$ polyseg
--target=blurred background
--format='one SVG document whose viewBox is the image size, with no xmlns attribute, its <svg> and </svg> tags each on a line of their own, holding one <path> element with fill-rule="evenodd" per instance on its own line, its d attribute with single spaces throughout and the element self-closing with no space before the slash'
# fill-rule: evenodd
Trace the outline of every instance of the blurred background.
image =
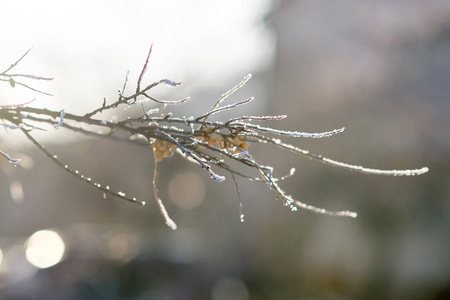
<svg viewBox="0 0 450 300">
<path fill-rule="evenodd" d="M 0 149 L 23 160 L 17 168 L 0 158 L 0 299 L 10 299 L 430 299 L 450 299 L 450 134 L 450 2 L 446 0 L 417 1 L 272 1 L 268 0 L 190 1 L 31 1 L 19 0 L 0 3 L 0 70 L 5 69 L 30 47 L 34 47 L 14 72 L 54 77 L 53 82 L 28 82 L 35 87 L 55 95 L 51 97 L 0 84 L 0 104 L 22 103 L 36 97 L 35 106 L 82 114 L 101 106 L 104 96 L 112 103 L 130 70 L 128 93 L 132 92 L 151 43 L 153 50 L 145 83 L 165 78 L 184 82 L 180 87 L 155 89 L 155 95 L 169 100 L 191 96 L 190 102 L 171 108 L 179 116 L 199 115 L 207 111 L 220 95 L 239 82 L 247 73 L 254 73 L 250 82 L 228 100 L 228 104 L 255 95 L 256 101 L 223 117 L 253 114 L 289 114 L 287 119 L 269 125 L 284 129 L 317 132 L 346 127 L 345 133 L 319 140 L 287 140 L 297 146 L 340 161 L 382 169 L 411 169 L 429 166 L 430 172 L 419 177 L 380 177 L 349 172 L 266 147 L 253 147 L 252 152 L 263 164 L 275 166 L 275 176 L 282 176 L 295 166 L 297 173 L 282 184 L 286 191 L 300 201 L 333 210 L 358 211 L 358 219 L 327 217 L 303 211 L 291 212 L 263 185 L 239 180 L 245 220 L 241 224 L 233 180 L 215 184 L 204 171 L 176 156 L 161 163 L 160 194 L 179 229 L 173 232 L 165 225 L 154 201 L 152 187 L 153 160 L 150 148 L 84 137 L 60 129 L 38 134 L 39 140 L 62 161 L 97 180 L 148 203 L 145 208 L 108 197 L 64 172 L 15 131 L 1 130 Z M 119 118 L 138 111 L 118 111 L 103 118 Z"/>
</svg>

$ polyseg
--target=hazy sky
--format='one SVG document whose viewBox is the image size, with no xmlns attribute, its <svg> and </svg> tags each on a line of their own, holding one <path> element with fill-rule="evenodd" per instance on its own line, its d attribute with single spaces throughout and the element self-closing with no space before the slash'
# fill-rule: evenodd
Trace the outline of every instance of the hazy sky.
<svg viewBox="0 0 450 300">
<path fill-rule="evenodd" d="M 4 69 L 29 48 L 34 47 L 17 69 L 17 73 L 27 72 L 56 78 L 53 82 L 29 83 L 55 95 L 55 97 L 40 96 L 17 87 L 13 90 L 8 84 L 0 85 L 0 103 L 24 102 L 37 96 L 40 104 L 56 109 L 65 108 L 80 113 L 101 103 L 104 96 L 115 99 L 118 90 L 122 85 L 127 71 L 130 70 L 130 81 L 134 85 L 150 46 L 154 44 L 150 67 L 146 77 L 148 83 L 163 77 L 184 82 L 185 88 L 180 90 L 189 94 L 189 87 L 220 88 L 229 87 L 248 73 L 254 73 L 267 66 L 273 51 L 273 37 L 261 20 L 270 8 L 270 1 L 253 0 L 243 1 L 236 0 L 220 1 L 197 0 L 193 1 L 174 0 L 170 1 L 79 0 L 75 1 L 41 0 L 0 1 L 0 18 L 4 24 L 0 27 L 0 68 Z"/>
</svg>

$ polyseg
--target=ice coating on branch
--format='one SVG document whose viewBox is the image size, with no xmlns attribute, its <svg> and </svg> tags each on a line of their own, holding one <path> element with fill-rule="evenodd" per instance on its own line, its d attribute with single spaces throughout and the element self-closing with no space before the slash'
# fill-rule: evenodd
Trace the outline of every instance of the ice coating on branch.
<svg viewBox="0 0 450 300">
<path fill-rule="evenodd" d="M 12 158 L 10 155 L 0 150 L 0 154 L 4 156 L 8 161 L 8 162 L 16 165 L 17 164 L 22 160 L 20 159 Z"/>
<path fill-rule="evenodd" d="M 60 119 L 58 123 L 53 125 L 55 126 L 54 127 L 57 129 L 62 125 L 64 121 L 64 118 L 65 114 L 64 110 L 63 108 L 60 112 Z"/>
<path fill-rule="evenodd" d="M 337 166 L 349 169 L 355 171 L 357 171 L 368 174 L 382 175 L 401 176 L 411 176 L 420 175 L 428 172 L 429 171 L 428 167 L 424 167 L 419 169 L 395 170 L 385 170 L 368 168 L 361 166 L 356 165 L 352 165 L 327 158 L 322 158 L 324 162 Z"/>
<path fill-rule="evenodd" d="M 275 172 L 272 166 L 264 165 L 252 158 L 253 146 L 264 146 L 270 144 L 287 151 L 293 152 L 329 165 L 357 172 L 369 174 L 399 176 L 409 176 L 420 175 L 428 172 L 428 168 L 405 170 L 382 170 L 344 163 L 311 153 L 272 137 L 275 135 L 283 137 L 324 138 L 343 132 L 344 127 L 324 132 L 315 133 L 281 130 L 275 128 L 256 125 L 251 121 L 273 121 L 285 119 L 287 115 L 266 116 L 240 115 L 231 119 L 218 121 L 207 121 L 208 117 L 215 114 L 224 113 L 250 103 L 253 97 L 226 105 L 222 103 L 240 88 L 252 77 L 250 73 L 241 82 L 223 94 L 207 112 L 197 117 L 178 117 L 166 109 L 167 105 L 175 105 L 187 101 L 189 97 L 179 100 L 157 100 L 149 92 L 158 85 L 178 86 L 182 83 L 164 79 L 152 83 L 141 89 L 142 79 L 146 71 L 151 49 L 138 80 L 136 92 L 128 96 L 123 96 L 128 79 L 128 73 L 124 85 L 117 101 L 107 105 L 105 97 L 102 106 L 84 115 L 65 114 L 63 109 L 59 113 L 59 122 L 54 124 L 58 119 L 58 111 L 28 107 L 29 102 L 23 104 L 10 106 L 0 105 L 0 112 L 3 116 L 1 125 L 8 129 L 21 129 L 28 139 L 65 170 L 101 191 L 105 197 L 109 194 L 130 202 L 144 205 L 146 202 L 137 202 L 137 198 L 127 198 L 124 192 L 111 192 L 109 186 L 105 187 L 59 161 L 56 155 L 52 155 L 38 142 L 29 133 L 36 129 L 42 129 L 41 124 L 57 127 L 63 126 L 70 130 L 88 135 L 132 142 L 148 147 L 148 141 L 161 140 L 164 144 L 156 147 L 158 151 L 166 151 L 168 147 L 174 149 L 187 160 L 195 162 L 217 182 L 225 181 L 225 177 L 212 171 L 219 168 L 230 173 L 234 181 L 239 203 L 239 218 L 243 223 L 244 217 L 238 184 L 234 175 L 250 180 L 263 183 L 275 193 L 276 199 L 281 199 L 286 206 L 295 211 L 299 208 L 321 214 L 356 218 L 356 213 L 348 211 L 331 211 L 301 202 L 286 194 L 280 185 L 281 181 L 293 176 L 295 169 L 292 168 L 289 174 L 277 178 L 273 176 Z M 141 107 L 141 113 L 137 116 L 120 116 L 109 122 L 92 118 L 96 114 L 114 110 L 120 105 L 136 106 L 138 103 Z M 167 225 L 173 230 L 178 226 L 173 222 L 158 195 L 157 186 L 157 163 L 155 163 L 155 174 L 153 182 L 156 201 Z M 159 112 L 158 108 L 150 109 L 145 104 L 150 101 L 162 105 L 160 116 L 149 116 Z M 17 164 L 21 159 L 14 159 L 4 152 L 0 152 L 11 163 Z M 51 79 L 30 75 L 16 75 L 33 79 Z M 99 126 L 110 129 L 109 134 L 96 130 Z M 244 167 L 248 171 L 257 171 L 259 176 L 245 174 Z M 170 157 L 172 152 L 162 155 L 162 157 Z M 17 84 L 16 80 L 12 80 L 12 85 Z M 276 161 L 278 157 L 271 157 Z"/>
<path fill-rule="evenodd" d="M 237 123 L 250 128 L 251 128 L 257 131 L 274 134 L 293 137 L 312 138 L 322 138 L 329 137 L 336 134 L 341 133 L 345 130 L 345 127 L 340 128 L 325 132 L 317 133 L 300 132 L 296 131 L 289 131 L 273 129 L 274 128 L 263 127 L 258 125 L 243 123 Z"/>
<path fill-rule="evenodd" d="M 179 85 L 183 82 L 175 82 L 168 79 L 163 79 L 159 81 L 159 83 L 163 83 L 174 87 Z"/>
<path fill-rule="evenodd" d="M 177 225 L 176 224 L 169 216 L 166 209 L 165 208 L 160 198 L 158 196 L 157 201 L 157 202 L 159 206 L 161 213 L 163 216 L 165 220 L 166 225 L 170 227 L 172 230 L 176 230 L 177 229 Z"/>
</svg>

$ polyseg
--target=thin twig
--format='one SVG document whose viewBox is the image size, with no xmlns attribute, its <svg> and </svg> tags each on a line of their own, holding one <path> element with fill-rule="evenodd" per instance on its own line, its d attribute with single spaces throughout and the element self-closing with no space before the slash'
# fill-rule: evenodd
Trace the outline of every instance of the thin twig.
<svg viewBox="0 0 450 300">
<path fill-rule="evenodd" d="M 254 100 L 254 97 L 251 97 L 245 100 L 241 101 L 240 101 L 236 103 L 210 110 L 209 112 L 201 116 L 196 118 L 196 120 L 206 120 L 207 117 L 216 113 L 234 108 L 241 105 L 244 105 Z"/>
<path fill-rule="evenodd" d="M 227 98 L 239 89 L 246 84 L 247 81 L 251 79 L 252 75 L 253 74 L 249 74 L 245 76 L 243 80 L 231 89 L 226 92 L 227 93 L 222 94 L 220 98 L 218 100 L 211 108 L 209 111 L 213 111 L 214 110 Z M 204 118 L 205 121 L 208 118 L 209 114 L 205 114 L 203 118 Z"/>
<path fill-rule="evenodd" d="M 22 159 L 13 158 L 8 154 L 4 152 L 1 150 L 0 149 L 0 154 L 6 158 L 9 162 L 10 163 L 15 164 L 13 165 L 17 165 L 21 160 Z"/>
<path fill-rule="evenodd" d="M 234 183 L 238 200 L 239 209 L 239 213 L 240 221 L 243 222 L 244 222 L 243 206 L 242 204 L 240 191 L 239 186 L 235 177 L 234 173 L 232 172 L 230 172 Z"/>
<path fill-rule="evenodd" d="M 127 72 L 124 83 L 121 94 L 123 95 L 125 91 L 128 81 L 129 73 L 129 71 L 127 71 Z"/>
<path fill-rule="evenodd" d="M 253 130 L 262 132 L 267 133 L 292 137 L 313 138 L 320 138 L 329 137 L 336 134 L 341 133 L 345 130 L 345 127 L 344 127 L 330 131 L 318 133 L 299 132 L 295 131 L 287 131 L 264 127 L 258 125 L 247 123 L 235 123 L 238 125 L 244 126 L 247 128 L 253 129 Z"/>
<path fill-rule="evenodd" d="M 159 209 L 165 220 L 166 225 L 170 227 L 172 230 L 176 230 L 177 226 L 175 222 L 169 217 L 167 210 L 166 210 L 162 201 L 158 194 L 158 179 L 159 175 L 158 168 L 158 164 L 155 159 L 154 175 L 153 176 L 153 190 L 155 199 L 158 205 Z"/>
<path fill-rule="evenodd" d="M 361 166 L 344 163 L 324 157 L 320 155 L 313 154 L 306 150 L 301 149 L 295 146 L 285 143 L 284 143 L 277 139 L 269 138 L 260 136 L 259 142 L 264 143 L 270 143 L 275 145 L 280 148 L 304 155 L 305 156 L 312 159 L 317 160 L 323 163 L 337 167 L 343 168 L 352 171 L 368 174 L 380 175 L 399 176 L 409 176 L 420 175 L 425 173 L 429 170 L 426 166 L 419 169 L 405 170 L 388 170 L 374 169 Z"/>
<path fill-rule="evenodd" d="M 142 70 L 139 76 L 137 83 L 136 94 L 140 92 L 140 85 L 144 75 L 147 69 L 148 64 L 149 60 L 152 50 L 153 45 L 151 45 L 145 62 Z"/>
<path fill-rule="evenodd" d="M 25 52 L 17 61 L 10 65 L 11 66 L 6 69 L 6 70 L 1 73 L 0 72 L 0 76 L 2 76 L 6 75 L 6 73 L 17 65 L 31 50 L 33 48 L 31 48 Z"/>
<path fill-rule="evenodd" d="M 143 201 L 141 202 L 136 199 L 137 198 L 132 198 L 126 197 L 125 193 L 121 192 L 122 191 L 116 192 L 112 192 L 108 186 L 103 187 L 101 184 L 96 183 L 89 177 L 79 174 L 79 171 L 71 169 L 68 165 L 63 164 L 62 162 L 58 160 L 56 155 L 52 155 L 49 151 L 47 151 L 43 145 L 38 142 L 31 136 L 27 130 L 21 129 L 27 138 L 39 149 L 49 158 L 53 161 L 59 166 L 68 172 L 84 182 L 92 186 L 106 194 L 108 194 L 122 199 L 132 203 L 138 204 L 143 206 L 147 203 Z"/>
<path fill-rule="evenodd" d="M 35 101 L 35 99 L 33 99 L 27 102 L 15 105 L 0 105 L 0 110 L 15 110 L 21 108 L 23 108 Z"/>
<path fill-rule="evenodd" d="M 27 85 L 20 82 L 15 81 L 17 82 L 15 82 L 16 85 L 20 85 L 31 90 L 45 95 L 52 96 L 53 96 L 52 94 L 45 92 L 42 91 L 31 87 Z M 0 79 L 0 81 L 5 81 L 10 82 L 10 80 L 4 79 Z"/>
<path fill-rule="evenodd" d="M 21 77 L 28 78 L 36 80 L 43 80 L 50 81 L 54 79 L 53 77 L 47 77 L 39 76 L 28 74 L 9 74 L 6 76 L 11 77 Z"/>
<path fill-rule="evenodd" d="M 237 121 L 246 120 L 250 121 L 255 120 L 263 120 L 267 121 L 280 120 L 284 119 L 288 116 L 286 115 L 277 115 L 275 116 L 245 116 L 234 118 L 232 118 L 225 123 L 225 125 L 229 125 Z"/>
</svg>

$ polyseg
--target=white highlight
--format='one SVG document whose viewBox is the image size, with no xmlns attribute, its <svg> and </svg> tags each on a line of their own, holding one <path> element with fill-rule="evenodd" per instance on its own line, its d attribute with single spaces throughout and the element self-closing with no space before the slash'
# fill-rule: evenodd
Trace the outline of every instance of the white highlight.
<svg viewBox="0 0 450 300">
<path fill-rule="evenodd" d="M 49 230 L 36 231 L 26 242 L 26 260 L 34 266 L 41 269 L 50 267 L 57 264 L 62 260 L 65 250 L 65 245 L 62 239 L 59 234 L 53 231 Z"/>
</svg>

